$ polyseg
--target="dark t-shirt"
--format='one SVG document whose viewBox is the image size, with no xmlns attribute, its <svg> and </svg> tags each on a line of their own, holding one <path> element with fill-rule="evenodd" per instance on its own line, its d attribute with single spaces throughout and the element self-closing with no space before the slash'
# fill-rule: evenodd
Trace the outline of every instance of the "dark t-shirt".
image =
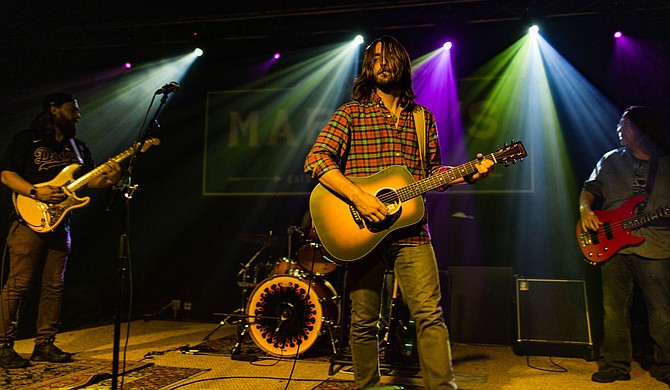
<svg viewBox="0 0 670 390">
<path fill-rule="evenodd" d="M 31 184 L 37 184 L 52 181 L 66 166 L 77 163 L 81 167 L 75 174 L 79 176 L 89 171 L 95 167 L 90 150 L 82 140 L 72 139 L 79 152 L 78 156 L 69 139 L 58 141 L 48 131 L 35 129 L 28 129 L 15 134 L 0 162 L 0 171 L 11 171 L 16 173 Z M 10 219 L 17 219 L 18 215 L 13 211 Z M 69 214 L 63 225 L 69 225 Z M 80 162 L 79 156 L 84 161 L 82 166 Z"/>
<path fill-rule="evenodd" d="M 17 133 L 12 139 L 5 153 L 0 161 L 0 171 L 14 171 L 31 184 L 36 184 L 50 181 L 67 166 L 71 164 L 81 164 L 69 140 L 58 141 L 48 132 L 43 130 L 29 129 Z M 76 146 L 83 161 L 83 165 L 77 174 L 83 174 L 94 168 L 94 162 L 89 149 L 83 141 L 74 138 Z"/>
</svg>

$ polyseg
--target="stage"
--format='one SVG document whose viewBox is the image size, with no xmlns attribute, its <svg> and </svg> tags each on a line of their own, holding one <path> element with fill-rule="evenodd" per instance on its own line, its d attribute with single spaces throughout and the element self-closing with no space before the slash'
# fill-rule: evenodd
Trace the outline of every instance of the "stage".
<svg viewBox="0 0 670 390">
<path fill-rule="evenodd" d="M 160 320 L 141 321 L 130 322 L 129 338 L 125 339 L 128 324 L 123 324 L 119 372 L 123 372 L 124 362 L 128 375 L 116 377 L 124 389 L 147 388 L 147 371 L 154 370 L 152 383 L 162 389 L 251 389 L 255 390 L 290 389 L 351 389 L 353 376 L 347 364 L 333 365 L 329 355 L 314 347 L 301 355 L 299 359 L 280 358 L 263 353 L 247 335 L 241 344 L 242 352 L 254 354 L 256 361 L 232 360 L 229 344 L 237 339 L 238 326 L 214 323 Z M 580 358 L 533 356 L 517 356 L 510 345 L 482 345 L 454 343 L 452 347 L 454 368 L 460 389 L 612 389 L 619 388 L 624 384 L 630 388 L 663 389 L 668 387 L 657 381 L 637 363 L 633 363 L 632 381 L 609 384 L 598 384 L 591 382 L 590 377 L 597 367 L 597 363 Z M 104 382 L 74 388 L 109 388 L 113 354 L 113 324 L 65 332 L 58 335 L 56 345 L 65 351 L 74 353 L 75 362 L 99 362 L 105 370 L 98 369 L 98 378 L 107 378 Z M 57 378 L 46 378 L 42 381 L 35 375 L 25 375 L 28 370 L 46 372 L 74 367 L 74 363 L 59 365 L 48 363 L 33 363 L 33 368 L 4 371 L 4 388 L 62 388 Z M 385 369 L 384 385 L 401 385 L 408 389 L 420 389 L 420 374 L 410 369 Z M 18 340 L 15 345 L 17 352 L 26 357 L 32 352 L 33 339 Z M 17 383 L 6 383 L 13 378 Z"/>
</svg>

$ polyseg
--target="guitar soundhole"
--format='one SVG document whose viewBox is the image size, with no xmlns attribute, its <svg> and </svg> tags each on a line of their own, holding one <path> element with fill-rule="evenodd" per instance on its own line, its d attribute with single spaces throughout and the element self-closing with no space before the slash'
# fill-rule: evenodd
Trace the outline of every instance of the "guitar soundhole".
<svg viewBox="0 0 670 390">
<path fill-rule="evenodd" d="M 367 222 L 366 226 L 371 232 L 376 233 L 389 229 L 400 217 L 402 210 L 398 195 L 393 189 L 381 189 L 376 196 L 389 208 L 389 213 L 385 219 L 377 223 Z"/>
</svg>

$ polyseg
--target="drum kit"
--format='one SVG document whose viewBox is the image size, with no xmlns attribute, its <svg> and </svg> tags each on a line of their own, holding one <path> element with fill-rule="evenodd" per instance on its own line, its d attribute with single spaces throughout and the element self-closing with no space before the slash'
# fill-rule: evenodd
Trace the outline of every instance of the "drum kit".
<svg viewBox="0 0 670 390">
<path fill-rule="evenodd" d="M 313 236 L 309 235 L 307 229 L 292 226 L 287 231 L 287 237 L 257 234 L 239 235 L 240 240 L 261 246 L 251 259 L 245 264 L 238 274 L 238 286 L 242 288 L 242 306 L 235 312 L 244 314 L 231 314 L 227 317 L 243 317 L 242 325 L 238 334 L 238 341 L 233 350 L 233 359 L 240 351 L 242 338 L 248 333 L 256 345 L 267 354 L 278 357 L 292 357 L 301 355 L 328 337 L 333 351 L 337 352 L 334 331 L 340 324 L 342 310 L 340 297 L 328 278 L 336 276 L 339 266 Z M 271 247 L 284 247 L 288 245 L 288 256 L 263 262 L 256 261 L 265 249 Z M 293 250 L 293 243 L 297 240 L 299 249 Z"/>
</svg>

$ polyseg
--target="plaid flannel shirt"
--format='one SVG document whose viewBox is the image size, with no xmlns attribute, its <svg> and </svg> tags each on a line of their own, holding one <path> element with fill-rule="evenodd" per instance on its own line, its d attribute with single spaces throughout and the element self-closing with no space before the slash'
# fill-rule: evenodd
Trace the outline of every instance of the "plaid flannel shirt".
<svg viewBox="0 0 670 390">
<path fill-rule="evenodd" d="M 352 101 L 341 106 L 334 114 L 317 138 L 305 161 L 304 171 L 316 179 L 332 169 L 340 169 L 345 176 L 354 177 L 363 177 L 372 175 L 385 168 L 395 165 L 405 166 L 416 180 L 423 179 L 441 169 L 441 159 L 434 116 L 428 109 L 424 109 L 427 148 L 425 158 L 426 170 L 422 167 L 412 109 L 412 105 L 403 109 L 397 124 L 395 118 L 376 94 L 372 100 L 365 102 Z M 396 243 L 402 245 L 416 245 L 428 243 L 430 239 L 427 223 L 427 214 L 423 220 L 415 225 L 400 229 L 389 236 Z"/>
</svg>

